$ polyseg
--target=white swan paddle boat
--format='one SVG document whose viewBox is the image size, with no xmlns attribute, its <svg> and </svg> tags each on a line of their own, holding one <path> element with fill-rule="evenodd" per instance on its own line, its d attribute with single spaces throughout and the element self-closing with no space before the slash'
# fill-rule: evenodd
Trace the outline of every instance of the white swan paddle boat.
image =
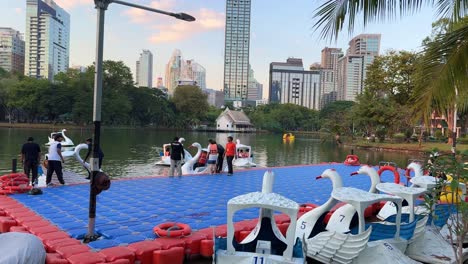
<svg viewBox="0 0 468 264">
<path fill-rule="evenodd" d="M 304 247 L 306 248 L 307 256 L 324 263 L 376 263 L 376 256 L 379 256 L 378 263 L 416 263 L 401 252 L 393 244 L 397 241 L 407 241 L 400 238 L 400 229 L 402 230 L 401 234 L 407 236 L 407 229 L 411 230 L 411 235 L 415 226 L 402 226 L 398 220 L 396 224 L 391 223 L 391 227 L 384 231 L 390 234 L 386 236 L 379 236 L 379 231 L 383 228 L 376 225 L 370 226 L 364 231 L 365 226 L 364 217 L 364 210 L 370 205 L 378 201 L 387 200 L 391 200 L 399 203 L 401 212 L 401 198 L 393 196 L 376 194 L 369 193 L 358 189 L 341 187 L 342 184 L 340 175 L 334 170 L 330 169 L 322 173 L 321 177 L 331 179 L 334 186 L 332 194 L 327 203 L 310 211 L 302 216 L 298 221 L 296 235 L 299 239 L 301 234 L 305 240 Z M 347 218 L 351 219 L 357 211 L 359 222 L 359 231 L 356 235 L 342 230 L 349 230 L 350 220 L 343 224 L 338 221 L 334 224 L 330 224 L 336 217 L 338 211 L 338 214 L 349 211 L 351 212 L 349 216 L 339 215 L 343 220 Z M 351 210 L 347 205 L 342 206 L 343 210 L 336 210 L 325 229 L 322 222 L 323 217 L 339 200 L 346 202 L 355 209 Z M 376 240 L 368 243 L 369 239 Z M 376 187 L 371 185 L 371 189 Z M 375 226 L 376 230 L 372 230 Z"/>
<path fill-rule="evenodd" d="M 297 215 L 299 210 L 299 205 L 295 202 L 280 195 L 272 192 L 274 177 L 273 172 L 269 171 L 264 173 L 262 191 L 249 193 L 235 197 L 229 200 L 227 206 L 227 238 L 216 238 L 213 263 L 228 264 L 260 264 L 267 263 L 271 264 L 288 263 L 306 263 L 303 254 L 302 245 L 300 241 L 295 239 L 295 232 Z M 233 218 L 235 213 L 240 210 L 250 208 L 260 208 L 260 214 L 258 223 L 248 236 L 239 243 L 234 240 L 234 225 Z M 286 237 L 282 235 L 277 226 L 274 217 L 274 211 L 278 211 L 288 215 L 291 221 L 286 233 Z"/>
<path fill-rule="evenodd" d="M 74 146 L 74 144 L 72 140 L 66 136 L 65 132 L 68 131 L 65 129 L 60 130 L 62 131 L 56 132 L 52 132 L 48 138 L 48 142 L 44 145 L 49 146 L 50 146 L 50 144 L 54 142 L 54 136 L 58 134 L 62 135 L 64 139 L 61 143 L 63 147 L 69 147 Z"/>
<path fill-rule="evenodd" d="M 233 166 L 240 167 L 256 167 L 256 165 L 253 161 L 253 155 L 252 151 L 251 146 L 249 146 L 241 144 L 239 139 L 237 139 L 236 142 L 236 153 L 235 157 L 233 161 Z"/>
<path fill-rule="evenodd" d="M 415 215 L 415 212 L 428 212 L 421 207 L 415 207 L 415 199 L 427 191 L 425 188 L 411 187 L 407 187 L 393 183 L 379 183 L 380 179 L 374 169 L 367 166 L 362 166 L 355 174 L 364 174 L 370 176 L 372 182 L 371 191 L 373 187 L 381 191 L 403 198 L 408 202 L 408 206 L 401 207 L 404 214 L 405 221 L 412 222 L 417 220 L 413 236 L 409 239 L 406 248 L 403 242 L 396 245 L 391 243 L 413 260 L 420 261 L 427 263 L 455 263 L 455 257 L 451 247 L 440 235 L 433 227 L 426 226 L 429 217 L 425 215 Z M 393 221 L 395 214 L 397 214 L 397 210 L 392 202 L 387 202 L 377 216 L 380 219 Z M 417 172 L 418 167 L 414 167 Z"/>
<path fill-rule="evenodd" d="M 324 263 L 349 263 L 360 254 L 361 251 L 365 248 L 369 238 L 371 228 L 364 232 L 358 235 L 345 234 L 340 232 L 332 231 L 326 231 L 323 222 L 324 217 L 328 212 L 338 201 L 331 196 L 327 202 L 320 206 L 315 208 L 301 216 L 297 221 L 296 232 L 296 238 L 302 240 L 307 256 Z M 334 190 L 342 187 L 342 182 L 341 177 L 334 169 L 328 169 L 315 179 L 327 178 L 331 180 L 333 185 Z"/>
<path fill-rule="evenodd" d="M 165 144 L 163 144 L 162 149 L 162 150 L 160 153 L 161 160 L 157 162 L 156 161 L 156 165 L 169 166 L 171 165 L 171 161 L 170 154 L 171 144 L 169 143 Z M 183 161 L 183 164 L 192 158 L 192 155 L 184 148 L 185 157 Z M 185 140 L 184 138 L 180 138 L 179 141 L 182 145 Z"/>
<path fill-rule="evenodd" d="M 208 166 L 206 166 L 198 167 L 194 169 L 194 165 L 198 162 L 200 156 L 203 150 L 207 151 L 207 149 L 202 149 L 201 145 L 199 143 L 195 142 L 190 146 L 197 148 L 197 153 L 183 164 L 182 167 L 182 175 L 197 174 L 208 173 L 210 172 Z"/>
</svg>

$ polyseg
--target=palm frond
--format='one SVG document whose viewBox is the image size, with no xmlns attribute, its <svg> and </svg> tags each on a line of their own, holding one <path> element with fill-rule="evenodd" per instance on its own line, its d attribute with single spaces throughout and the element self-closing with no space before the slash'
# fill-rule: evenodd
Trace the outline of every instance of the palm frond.
<svg viewBox="0 0 468 264">
<path fill-rule="evenodd" d="M 450 18 L 451 21 L 455 23 L 459 21 L 459 20 L 467 15 L 468 15 L 468 0 L 438 0 L 434 3 L 437 9 L 437 13 L 441 16 L 440 17 Z"/>
<path fill-rule="evenodd" d="M 435 41 L 424 50 L 424 54 L 420 62 L 419 86 L 416 88 L 415 107 L 426 115 L 430 115 L 432 107 L 442 113 L 453 106 L 455 102 L 455 87 L 458 91 L 458 95 L 456 99 L 457 107 L 460 111 L 468 109 L 468 23 L 463 26 L 450 32 L 442 34 L 434 40 Z"/>
<path fill-rule="evenodd" d="M 342 31 L 346 24 L 348 28 L 348 33 L 352 34 L 357 20 L 362 16 L 363 25 L 367 26 L 370 22 L 390 20 L 398 16 L 405 16 L 421 10 L 422 6 L 429 5 L 434 6 L 438 15 L 442 17 L 447 18 L 452 22 L 457 22 L 468 14 L 468 0 L 327 0 L 314 11 L 313 19 L 317 19 L 313 26 L 314 31 L 320 30 L 320 38 L 336 39 L 340 31 Z"/>
</svg>

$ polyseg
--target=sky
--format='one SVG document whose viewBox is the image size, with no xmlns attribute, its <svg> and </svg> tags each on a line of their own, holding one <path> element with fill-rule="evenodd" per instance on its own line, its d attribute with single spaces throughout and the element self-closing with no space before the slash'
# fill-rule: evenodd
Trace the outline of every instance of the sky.
<svg viewBox="0 0 468 264">
<path fill-rule="evenodd" d="M 154 81 L 158 77 L 164 77 L 165 67 L 174 49 L 180 49 L 185 60 L 193 59 L 206 68 L 207 88 L 221 90 L 223 81 L 225 6 L 225 0 L 124 0 L 131 2 L 173 12 L 184 12 L 196 17 L 197 22 L 185 22 L 170 17 L 112 3 L 106 12 L 104 52 L 104 59 L 121 60 L 134 72 L 136 62 L 142 49 L 148 49 L 153 53 L 154 63 Z M 346 30 L 340 34 L 336 41 L 323 40 L 313 29 L 313 11 L 324 1 L 320 0 L 252 0 L 251 21 L 250 62 L 256 78 L 264 87 L 264 99 L 268 96 L 269 63 L 274 62 L 282 62 L 291 57 L 302 58 L 306 69 L 314 62 L 320 62 L 321 51 L 325 46 L 347 49 L 349 40 L 354 36 L 363 33 L 381 33 L 381 53 L 391 50 L 419 51 L 422 40 L 431 33 L 431 23 L 437 19 L 434 9 L 425 6 L 419 13 L 389 21 L 375 23 L 366 27 L 358 25 L 350 36 Z M 70 47 L 70 66 L 87 66 L 93 63 L 95 57 L 96 13 L 93 0 L 54 0 L 69 13 L 71 22 Z M 11 27 L 24 33 L 26 0 L 0 0 L 0 27 Z"/>
</svg>

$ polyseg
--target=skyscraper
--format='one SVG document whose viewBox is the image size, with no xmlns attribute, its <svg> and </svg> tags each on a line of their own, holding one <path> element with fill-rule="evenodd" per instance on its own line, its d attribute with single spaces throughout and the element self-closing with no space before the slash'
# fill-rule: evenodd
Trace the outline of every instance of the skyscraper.
<svg viewBox="0 0 468 264">
<path fill-rule="evenodd" d="M 317 110 L 319 109 L 320 89 L 320 70 L 305 71 L 303 66 L 302 59 L 294 58 L 288 58 L 286 62 L 274 62 L 270 63 L 270 88 L 269 99 L 270 103 L 276 102 L 281 104 L 290 103 Z"/>
<path fill-rule="evenodd" d="M 69 14 L 52 0 L 27 0 L 26 13 L 26 42 L 25 69 L 24 71 L 25 75 L 37 78 L 45 78 L 52 80 L 57 73 L 67 71 L 69 64 L 69 44 L 70 18 Z"/>
<path fill-rule="evenodd" d="M 206 69 L 201 65 L 194 60 L 193 59 L 191 60 L 187 60 L 183 67 L 184 69 L 184 79 L 195 81 L 197 85 L 198 86 L 202 89 L 206 89 Z"/>
<path fill-rule="evenodd" d="M 143 50 L 138 61 L 136 63 L 136 85 L 139 86 L 145 87 L 152 88 L 153 58 L 153 57 L 152 53 L 148 50 Z"/>
<path fill-rule="evenodd" d="M 168 94 L 173 94 L 176 87 L 177 87 L 178 83 L 178 82 L 181 78 L 183 70 L 183 64 L 184 62 L 182 57 L 181 52 L 179 49 L 175 49 L 169 61 L 166 66 L 165 77 L 165 85 L 168 90 Z"/>
<path fill-rule="evenodd" d="M 326 105 L 337 100 L 338 74 L 338 59 L 343 56 L 343 51 L 339 48 L 333 48 L 325 47 L 321 52 L 321 82 L 320 109 L 321 109 Z"/>
<path fill-rule="evenodd" d="M 239 100 L 247 100 L 248 92 L 249 66 L 250 23 L 251 0 L 226 0 L 226 19 L 225 40 L 224 79 L 224 91 L 225 99 L 230 101 Z"/>
<path fill-rule="evenodd" d="M 0 28 L 0 67 L 7 71 L 16 71 L 22 73 L 24 72 L 24 63 L 25 43 L 22 34 L 18 31 L 11 28 Z"/>
<path fill-rule="evenodd" d="M 373 61 L 375 56 L 379 55 L 381 35 L 379 34 L 360 34 L 349 41 L 349 48 L 348 48 L 345 56 L 338 59 L 338 79 L 337 100 L 355 101 L 357 95 L 361 94 L 364 89 L 364 83 L 366 78 L 367 68 Z"/>
<path fill-rule="evenodd" d="M 249 68 L 249 73 L 248 88 L 247 99 L 250 100 L 254 101 L 262 99 L 263 93 L 263 85 L 259 83 L 258 82 L 255 78 L 253 69 L 250 68 L 250 65 Z"/>
</svg>

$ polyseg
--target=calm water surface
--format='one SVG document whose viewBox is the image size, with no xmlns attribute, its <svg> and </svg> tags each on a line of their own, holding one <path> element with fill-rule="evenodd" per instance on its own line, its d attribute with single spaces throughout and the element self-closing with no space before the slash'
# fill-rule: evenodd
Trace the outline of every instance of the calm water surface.
<svg viewBox="0 0 468 264">
<path fill-rule="evenodd" d="M 168 167 L 158 166 L 154 164 L 160 160 L 159 153 L 162 149 L 162 145 L 171 141 L 174 136 L 184 137 L 186 147 L 194 142 L 198 142 L 204 146 L 208 144 L 207 139 L 212 138 L 223 145 L 227 142 L 226 136 L 232 135 L 236 139 L 240 139 L 241 143 L 252 146 L 254 157 L 254 162 L 261 167 L 270 167 L 290 165 L 312 164 L 324 162 L 342 162 L 353 149 L 345 146 L 337 147 L 334 142 L 324 142 L 320 139 L 306 136 L 296 136 L 295 142 L 283 143 L 281 134 L 236 134 L 205 132 L 188 132 L 162 131 L 146 129 L 102 129 L 101 145 L 105 155 L 103 166 L 103 170 L 113 177 L 132 177 L 162 175 L 167 175 Z M 21 146 L 29 136 L 34 137 L 36 142 L 40 144 L 44 155 L 48 149 L 44 146 L 51 131 L 40 129 L 16 129 L 0 128 L 0 137 L 3 142 L 0 146 L 0 175 L 11 170 L 11 160 L 19 157 Z M 376 165 L 381 161 L 394 161 L 401 167 L 405 167 L 409 159 L 422 158 L 410 153 L 404 153 L 380 151 L 374 151 L 355 149 L 354 154 L 358 155 L 362 163 Z M 65 133 L 77 145 L 92 136 L 92 130 L 80 129 L 70 129 Z M 73 156 L 66 159 L 64 169 L 73 171 L 85 175 L 84 170 Z M 195 154 L 196 150 L 191 148 L 191 153 Z M 84 150 L 81 154 L 82 158 L 86 154 Z"/>
</svg>

